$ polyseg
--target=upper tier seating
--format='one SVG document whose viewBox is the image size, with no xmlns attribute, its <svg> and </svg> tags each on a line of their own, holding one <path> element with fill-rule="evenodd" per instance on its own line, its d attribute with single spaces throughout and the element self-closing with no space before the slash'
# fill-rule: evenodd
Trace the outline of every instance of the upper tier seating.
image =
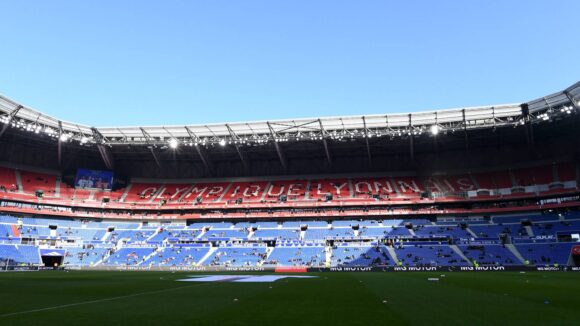
<svg viewBox="0 0 580 326">
<path fill-rule="evenodd" d="M 0 191 L 17 191 L 18 189 L 17 181 L 15 171 L 11 169 L 0 167 Z"/>
<path fill-rule="evenodd" d="M 22 186 L 23 191 L 27 193 L 33 194 L 38 190 L 43 191 L 44 195 L 47 196 L 54 197 L 56 189 L 56 183 L 57 177 L 54 175 L 24 171 L 20 171 Z"/>
<path fill-rule="evenodd" d="M 497 196 L 508 197 L 527 196 L 575 191 L 578 187 L 576 167 L 573 163 L 557 163 L 557 164 L 490 172 L 449 174 L 419 177 L 415 176 L 391 176 L 356 178 L 326 178 L 314 179 L 238 181 L 228 182 L 193 182 L 189 183 L 177 182 L 132 182 L 127 188 L 111 191 L 76 189 L 60 181 L 60 176 L 51 174 L 12 169 L 0 167 L 0 193 L 4 192 L 5 197 L 36 202 L 35 190 L 43 190 L 45 200 L 63 205 L 80 204 L 90 207 L 100 207 L 104 198 L 108 198 L 107 207 L 116 208 L 138 207 L 143 208 L 154 208 L 162 205 L 172 207 L 237 207 L 241 205 L 251 205 L 257 207 L 274 204 L 282 205 L 295 204 L 309 206 L 321 204 L 329 200 L 334 203 L 340 202 L 351 205 L 368 204 L 409 203 L 422 202 L 424 193 L 437 193 L 433 198 L 439 201 L 460 201 L 466 198 L 476 200 Z M 476 192 L 486 188 L 489 192 Z"/>
</svg>

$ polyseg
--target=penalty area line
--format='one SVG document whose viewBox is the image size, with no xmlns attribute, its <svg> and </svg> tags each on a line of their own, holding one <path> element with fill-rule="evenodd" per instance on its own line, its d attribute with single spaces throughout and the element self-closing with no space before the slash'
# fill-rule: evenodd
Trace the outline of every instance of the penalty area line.
<svg viewBox="0 0 580 326">
<path fill-rule="evenodd" d="M 111 297 L 107 298 L 85 301 L 49 307 L 35 309 L 4 314 L 0 314 L 0 318 L 27 314 L 45 311 L 60 309 L 90 304 L 99 303 L 118 300 L 135 297 L 153 294 L 163 293 L 188 288 L 197 287 L 205 285 L 209 285 L 213 283 L 200 283 L 202 284 L 197 284 L 166 289 L 136 293 L 122 296 Z"/>
</svg>

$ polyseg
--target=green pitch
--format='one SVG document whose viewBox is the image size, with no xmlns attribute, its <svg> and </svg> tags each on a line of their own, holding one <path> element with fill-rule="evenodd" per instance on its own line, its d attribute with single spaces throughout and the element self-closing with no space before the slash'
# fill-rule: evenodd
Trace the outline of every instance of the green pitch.
<svg viewBox="0 0 580 326">
<path fill-rule="evenodd" d="M 270 283 L 210 283 L 178 282 L 174 281 L 196 273 L 122 272 L 50 272 L 0 273 L 0 325 L 281 325 L 397 325 L 401 324 L 424 325 L 430 324 L 461 325 L 486 324 L 500 325 L 511 324 L 535 324 L 580 325 L 580 273 L 514 273 L 510 272 L 470 273 L 431 273 L 321 273 L 314 279 L 285 279 Z M 428 277 L 440 277 L 440 282 L 428 282 Z"/>
</svg>

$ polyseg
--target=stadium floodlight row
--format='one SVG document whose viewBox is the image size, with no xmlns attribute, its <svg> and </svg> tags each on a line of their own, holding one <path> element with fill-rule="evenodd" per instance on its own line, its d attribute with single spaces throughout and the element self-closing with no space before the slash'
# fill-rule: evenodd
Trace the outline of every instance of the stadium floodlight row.
<svg viewBox="0 0 580 326">
<path fill-rule="evenodd" d="M 0 123 L 35 133 L 44 133 L 60 141 L 76 141 L 82 144 L 89 144 L 167 146 L 174 148 L 181 144 L 192 146 L 261 145 L 272 142 L 305 141 L 332 139 L 336 141 L 380 137 L 390 138 L 429 133 L 436 135 L 440 133 L 495 128 L 538 123 L 563 117 L 578 110 L 580 103 L 580 82 L 564 90 L 526 103 L 475 107 L 404 114 L 372 115 L 266 121 L 195 125 L 143 127 L 94 127 L 60 120 L 20 104 L 4 96 L 0 96 Z"/>
</svg>

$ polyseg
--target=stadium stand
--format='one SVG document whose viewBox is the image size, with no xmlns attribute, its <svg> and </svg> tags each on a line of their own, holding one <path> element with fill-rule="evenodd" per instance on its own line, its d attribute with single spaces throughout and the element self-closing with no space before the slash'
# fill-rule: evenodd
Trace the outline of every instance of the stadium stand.
<svg viewBox="0 0 580 326">
<path fill-rule="evenodd" d="M 140 223 L 73 220 L 4 216 L 0 217 L 0 252 L 4 263 L 35 265 L 43 264 L 40 250 L 49 239 L 62 244 L 65 252 L 62 263 L 66 266 L 124 266 L 187 267 L 195 266 L 234 267 L 284 266 L 290 267 L 381 266 L 516 266 L 566 265 L 573 263 L 572 248 L 577 242 L 569 237 L 572 233 L 580 233 L 580 213 L 574 211 L 563 214 L 533 214 L 493 216 L 487 224 L 465 224 L 461 226 L 423 219 L 414 220 L 350 220 L 318 221 L 314 220 L 286 221 L 280 225 L 274 222 L 244 222 L 235 224 L 228 222 L 208 222 L 186 225 L 167 222 L 162 225 L 144 225 Z M 533 220 L 531 225 L 522 225 Z"/>
<path fill-rule="evenodd" d="M 161 206 L 180 208 L 193 204 L 197 207 L 228 207 L 245 204 L 260 207 L 273 204 L 295 203 L 305 206 L 327 202 L 350 205 L 370 204 L 374 205 L 400 201 L 421 203 L 429 198 L 438 201 L 463 201 L 494 197 L 525 196 L 533 197 L 539 193 L 574 193 L 577 189 L 575 168 L 568 163 L 508 171 L 488 172 L 469 175 L 429 176 L 423 178 L 413 177 L 350 179 L 294 180 L 217 183 L 168 183 L 164 181 L 157 183 L 131 183 L 125 188 L 109 191 L 79 189 L 57 182 L 58 177 L 54 175 L 3 168 L 0 171 L 0 184 L 3 184 L 10 196 L 31 203 L 38 203 L 34 195 L 38 189 L 43 192 L 47 203 L 67 205 L 74 203 L 89 207 L 101 208 L 103 197 L 108 199 L 107 208 L 141 207 L 146 208 Z M 549 189 L 555 183 L 563 183 L 560 189 Z M 21 175 L 22 186 L 17 185 L 16 173 Z M 491 193 L 481 194 L 481 188 Z M 23 193 L 19 194 L 17 189 L 22 189 Z M 282 201 L 280 193 L 285 195 Z M 523 189 L 516 188 L 523 185 Z"/>
</svg>

